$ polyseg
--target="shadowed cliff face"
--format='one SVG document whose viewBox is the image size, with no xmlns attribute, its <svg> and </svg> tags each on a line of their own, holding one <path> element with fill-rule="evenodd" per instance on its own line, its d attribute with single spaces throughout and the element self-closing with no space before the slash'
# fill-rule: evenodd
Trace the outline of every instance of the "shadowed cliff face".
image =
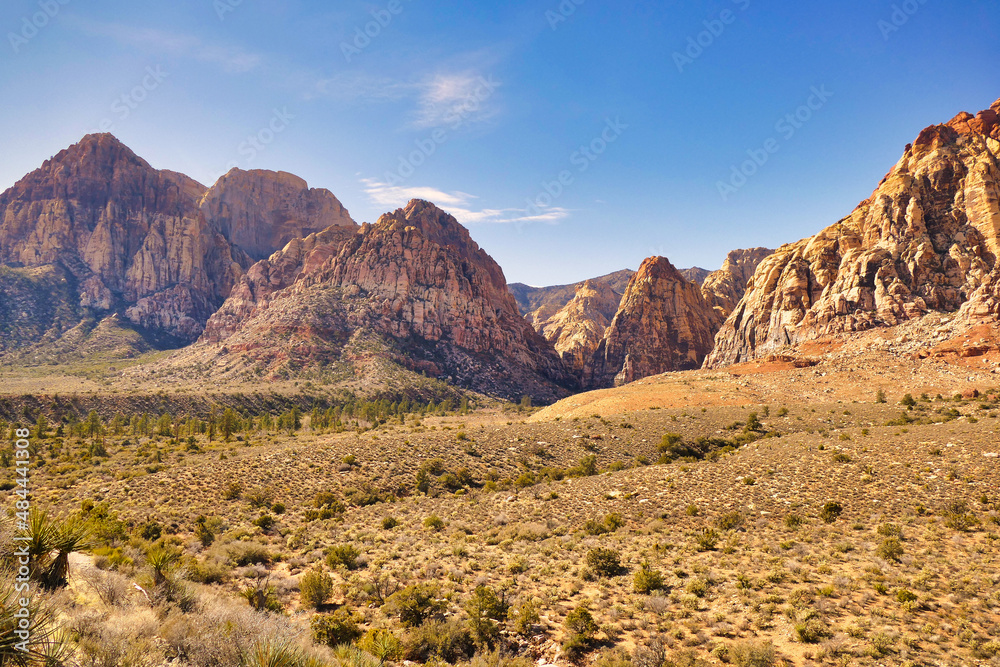
<svg viewBox="0 0 1000 667">
<path fill-rule="evenodd" d="M 838 334 L 897 324 L 933 311 L 952 312 L 961 309 L 969 317 L 996 314 L 998 301 L 997 255 L 1000 250 L 1000 122 L 997 115 L 1000 103 L 974 117 L 964 112 L 948 123 L 926 128 L 872 194 L 851 215 L 813 237 L 780 248 L 758 266 L 746 293 L 722 327 L 706 366 L 716 367 L 773 354 L 777 350 L 828 334 Z"/>
<path fill-rule="evenodd" d="M 54 266 L 66 272 L 79 293 L 79 306 L 97 312 L 118 311 L 135 326 L 173 337 L 182 343 L 196 340 L 209 316 L 218 308 L 258 253 L 269 254 L 303 231 L 312 232 L 333 224 L 353 224 L 340 204 L 326 191 L 311 191 L 296 177 L 270 172 L 231 172 L 210 190 L 182 174 L 153 168 L 110 134 L 91 135 L 61 152 L 0 196 L 0 264 L 29 267 Z"/>
<path fill-rule="evenodd" d="M 550 398 L 567 393 L 561 386 L 574 383 L 553 349 L 520 315 L 500 267 L 472 240 L 467 231 L 451 216 L 426 201 L 413 200 L 406 207 L 381 217 L 377 223 L 364 225 L 356 235 L 325 238 L 319 234 L 294 244 L 251 268 L 246 279 L 208 325 L 202 344 L 225 343 L 225 354 L 239 355 L 272 370 L 291 362 L 298 367 L 340 360 L 347 342 L 361 332 L 373 332 L 395 342 L 396 349 L 378 351 L 410 369 L 453 378 L 458 384 L 510 398 L 525 392 L 539 398 Z"/>
</svg>

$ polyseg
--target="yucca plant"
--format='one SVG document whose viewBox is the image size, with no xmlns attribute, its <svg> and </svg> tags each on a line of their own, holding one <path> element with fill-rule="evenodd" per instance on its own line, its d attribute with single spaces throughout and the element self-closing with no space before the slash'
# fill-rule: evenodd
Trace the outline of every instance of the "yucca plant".
<svg viewBox="0 0 1000 667">
<path fill-rule="evenodd" d="M 307 655 L 300 649 L 287 641 L 275 640 L 262 640 L 251 647 L 241 658 L 241 667 L 328 667 L 327 664 Z"/>
<path fill-rule="evenodd" d="M 30 622 L 29 628 L 30 638 L 27 652 L 20 650 L 17 645 L 23 640 L 15 633 L 20 619 L 14 616 L 21 608 L 18 600 L 25 595 L 15 590 L 13 581 L 5 576 L 0 581 L 0 667 L 57 667 L 63 664 L 69 653 L 69 644 L 65 636 L 56 626 L 53 613 L 50 609 L 31 597 L 28 607 Z"/>
<path fill-rule="evenodd" d="M 52 519 L 45 511 L 32 510 L 28 517 L 27 530 L 21 534 L 29 540 L 21 543 L 27 547 L 31 565 L 31 580 L 49 590 L 64 587 L 67 583 L 69 556 L 72 552 L 84 550 L 90 547 L 88 527 L 76 517 L 60 521 Z M 10 553 L 5 553 L 5 559 L 10 560 Z"/>
<path fill-rule="evenodd" d="M 159 586 L 166 582 L 168 573 L 175 563 L 179 560 L 180 554 L 176 551 L 165 547 L 161 545 L 157 545 L 150 549 L 146 554 L 147 563 L 153 571 L 153 581 L 155 586 Z"/>
</svg>

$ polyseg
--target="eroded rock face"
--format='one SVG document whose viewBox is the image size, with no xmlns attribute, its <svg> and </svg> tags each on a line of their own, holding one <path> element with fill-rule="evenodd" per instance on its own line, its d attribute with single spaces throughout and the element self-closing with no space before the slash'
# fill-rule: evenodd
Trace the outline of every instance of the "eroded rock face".
<svg viewBox="0 0 1000 667">
<path fill-rule="evenodd" d="M 575 296 L 559 311 L 540 325 L 542 335 L 551 342 L 566 364 L 580 378 L 591 375 L 593 357 L 617 311 L 622 297 L 605 282 L 598 280 L 588 280 L 578 286 Z"/>
<path fill-rule="evenodd" d="M 242 355 L 270 370 L 291 362 L 296 366 L 328 363 L 339 358 L 346 342 L 361 332 L 372 332 L 394 341 L 395 351 L 379 350 L 408 368 L 450 378 L 458 384 L 512 398 L 526 392 L 539 399 L 564 394 L 573 381 L 551 346 L 521 317 L 499 266 L 470 237 L 467 230 L 452 217 L 428 202 L 413 200 L 404 208 L 381 217 L 375 225 L 367 224 L 340 244 L 307 240 L 300 249 L 290 246 L 251 269 L 249 276 L 209 325 L 203 344 L 224 340 L 226 353 Z M 292 272 L 297 275 L 285 286 Z M 292 269 L 282 269 L 285 260 Z"/>
<path fill-rule="evenodd" d="M 208 190 L 200 202 L 200 207 L 209 221 L 233 244 L 238 246 L 254 260 L 264 259 L 294 239 L 303 238 L 332 226 L 357 228 L 348 212 L 332 193 L 324 189 L 310 189 L 304 180 L 289 173 L 260 170 L 245 171 L 233 168 Z"/>
<path fill-rule="evenodd" d="M 763 259 L 774 252 L 770 249 L 758 247 L 756 248 L 736 250 L 729 252 L 720 269 L 710 273 L 700 282 L 703 295 L 707 301 L 719 310 L 723 317 L 727 317 L 743 297 L 747 286 L 757 267 Z"/>
<path fill-rule="evenodd" d="M 79 296 L 79 306 L 98 312 L 118 311 L 135 326 L 185 342 L 196 340 L 209 316 L 222 304 L 257 254 L 268 255 L 301 231 L 325 228 L 332 224 L 355 225 L 337 200 L 325 190 L 309 190 L 301 179 L 275 172 L 231 172 L 210 190 L 181 173 L 154 169 L 110 134 L 94 134 L 58 154 L 0 196 L 0 263 L 16 267 L 54 266 L 65 272 Z"/>
<path fill-rule="evenodd" d="M 966 305 L 965 312 L 990 315 L 996 311 L 998 281 L 995 270 L 1000 243 L 1000 125 L 996 116 L 1000 103 L 977 115 L 961 114 L 947 124 L 925 128 L 871 196 L 849 216 L 808 239 L 782 247 L 759 264 L 745 295 L 722 327 L 706 366 L 716 367 L 765 356 L 826 334 L 840 334 L 897 324 L 933 311 L 954 312 Z"/>
<path fill-rule="evenodd" d="M 644 377 L 665 372 L 698 368 L 712 348 L 713 338 L 722 320 L 705 300 L 698 285 L 688 282 L 665 257 L 653 257 L 645 260 L 628 284 L 619 309 L 595 355 L 593 375 L 587 381 L 588 386 L 599 387 L 625 384 Z"/>
</svg>

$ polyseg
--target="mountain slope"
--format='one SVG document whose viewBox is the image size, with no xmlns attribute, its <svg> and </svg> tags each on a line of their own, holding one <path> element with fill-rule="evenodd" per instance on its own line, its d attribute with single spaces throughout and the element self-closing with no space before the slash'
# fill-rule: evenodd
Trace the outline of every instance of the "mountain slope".
<svg viewBox="0 0 1000 667">
<path fill-rule="evenodd" d="M 256 256 L 266 256 L 300 234 L 324 229 L 332 224 L 356 227 L 335 197 L 325 190 L 309 190 L 304 181 L 285 173 L 233 170 L 210 189 L 180 173 L 155 169 L 110 134 L 95 134 L 62 151 L 0 195 L 0 263 L 12 267 L 50 267 L 71 282 L 75 295 L 61 309 L 86 309 L 81 315 L 100 317 L 111 312 L 120 313 L 122 321 L 174 346 L 195 340 L 209 316 L 219 307 Z M 75 326 L 76 322 L 62 322 L 58 327 Z"/>
<path fill-rule="evenodd" d="M 586 378 L 591 371 L 593 355 L 603 339 L 619 307 L 621 295 L 613 290 L 610 285 L 599 280 L 587 280 L 579 286 L 574 297 L 554 315 L 538 325 L 545 339 L 551 342 L 569 368 L 581 378 Z"/>
<path fill-rule="evenodd" d="M 619 309 L 595 355 L 593 373 L 587 385 L 593 388 L 624 384 L 647 376 L 670 371 L 698 368 L 712 347 L 712 341 L 721 319 L 714 309 L 706 302 L 698 286 L 686 280 L 665 257 L 652 257 L 645 260 L 628 284 Z"/>
<path fill-rule="evenodd" d="M 536 325 L 536 330 L 541 322 L 551 317 L 568 303 L 575 295 L 578 287 L 581 283 L 543 287 L 534 287 L 519 283 L 513 283 L 508 286 L 516 300 L 521 314 L 527 316 L 528 320 Z M 634 271 L 625 269 L 609 274 L 589 279 L 590 281 L 603 283 L 619 294 L 623 293 Z"/>
<path fill-rule="evenodd" d="M 196 349 L 176 360 L 181 366 L 198 355 L 216 367 L 273 376 L 330 366 L 353 375 L 363 375 L 367 363 L 377 359 L 410 370 L 448 379 L 460 386 L 507 398 L 518 398 L 524 393 L 545 401 L 565 394 L 574 381 L 550 345 L 521 317 L 499 266 L 470 237 L 467 230 L 452 217 L 428 202 L 413 200 L 404 208 L 386 215 L 347 238 L 323 239 L 321 234 L 293 244 L 248 271 L 248 278 L 214 317 Z"/>
<path fill-rule="evenodd" d="M 851 215 L 810 238 L 780 248 L 758 266 L 746 294 L 722 327 L 706 366 L 716 367 L 756 358 L 823 336 L 894 325 L 933 312 L 951 313 L 960 309 L 974 294 L 976 303 L 966 307 L 989 315 L 991 294 L 996 294 L 996 266 L 1000 243 L 1000 130 L 1000 100 L 991 109 L 972 116 L 964 112 L 946 124 L 926 127 L 872 194 Z"/>
</svg>

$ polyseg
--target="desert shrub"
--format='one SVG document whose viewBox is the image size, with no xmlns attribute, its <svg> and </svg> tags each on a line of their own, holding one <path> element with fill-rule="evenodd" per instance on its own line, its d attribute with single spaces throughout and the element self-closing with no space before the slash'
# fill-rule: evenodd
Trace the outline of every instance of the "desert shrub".
<svg viewBox="0 0 1000 667">
<path fill-rule="evenodd" d="M 391 516 L 383 517 L 382 524 L 382 528 L 386 530 L 390 530 L 398 526 L 399 522 L 396 518 Z"/>
<path fill-rule="evenodd" d="M 358 620 L 346 607 L 342 607 L 330 614 L 317 614 L 310 620 L 310 625 L 313 641 L 319 644 L 329 646 L 337 646 L 343 644 L 350 644 L 363 634 L 358 626 Z"/>
<path fill-rule="evenodd" d="M 154 521 L 150 521 L 140 526 L 138 532 L 142 539 L 153 542 L 159 539 L 162 534 L 162 526 L 158 523 Z"/>
<path fill-rule="evenodd" d="M 241 498 L 243 491 L 242 485 L 238 482 L 231 482 L 225 486 L 222 494 L 224 499 L 230 501 L 237 500 Z"/>
<path fill-rule="evenodd" d="M 604 576 L 608 577 L 618 575 L 622 569 L 620 553 L 615 549 L 598 547 L 589 551 L 586 557 L 586 563 L 597 576 Z"/>
<path fill-rule="evenodd" d="M 194 535 L 205 548 L 209 547 L 215 541 L 215 534 L 207 524 L 207 519 L 204 515 L 197 517 L 195 524 Z"/>
<path fill-rule="evenodd" d="M 877 526 L 876 532 L 880 535 L 886 537 L 901 537 L 901 528 L 898 524 L 888 523 L 884 523 Z"/>
<path fill-rule="evenodd" d="M 614 532 L 624 524 L 624 519 L 619 513 L 610 513 L 601 520 L 593 519 L 589 519 L 584 525 L 584 532 L 590 535 L 597 535 Z"/>
<path fill-rule="evenodd" d="M 772 667 L 776 661 L 775 647 L 768 641 L 759 641 L 747 640 L 730 645 L 729 650 L 730 660 L 738 667 Z"/>
<path fill-rule="evenodd" d="M 583 604 L 570 611 L 564 622 L 567 632 L 567 637 L 562 646 L 563 652 L 572 660 L 578 659 L 581 655 L 589 649 L 593 638 L 599 628 L 590 611 Z"/>
<path fill-rule="evenodd" d="M 186 562 L 185 570 L 187 578 L 192 581 L 205 584 L 223 583 L 229 579 L 230 571 L 222 563 L 210 558 L 206 558 L 203 562 L 193 558 Z"/>
<path fill-rule="evenodd" d="M 352 571 L 359 568 L 358 559 L 361 553 L 352 545 L 347 544 L 332 546 L 327 550 L 326 561 L 329 567 L 335 569 L 338 567 L 343 567 L 348 570 Z"/>
<path fill-rule="evenodd" d="M 634 583 L 634 589 L 636 593 L 644 594 L 648 594 L 654 591 L 663 589 L 664 585 L 664 578 L 662 573 L 651 566 L 648 561 L 643 561 L 640 566 L 639 570 L 635 572 Z"/>
<path fill-rule="evenodd" d="M 709 551 L 714 550 L 719 540 L 719 535 L 715 530 L 708 528 L 704 528 L 701 532 L 695 535 L 695 543 L 698 551 Z"/>
<path fill-rule="evenodd" d="M 722 530 L 734 530 L 742 525 L 744 521 L 744 517 L 742 513 L 738 511 L 732 511 L 719 516 L 716 521 L 717 526 Z"/>
<path fill-rule="evenodd" d="M 432 514 L 425 519 L 423 523 L 424 527 L 436 532 L 442 530 L 445 526 L 445 522 L 435 514 Z"/>
<path fill-rule="evenodd" d="M 405 659 L 424 663 L 433 657 L 451 663 L 471 657 L 475 652 L 475 642 L 467 627 L 457 619 L 453 618 L 446 620 L 432 620 L 412 629 L 404 638 L 402 654 Z"/>
<path fill-rule="evenodd" d="M 532 634 L 536 625 L 540 622 L 540 616 L 538 612 L 537 607 L 531 600 L 522 603 L 518 608 L 514 617 L 514 630 L 518 635 L 527 636 Z"/>
<path fill-rule="evenodd" d="M 254 508 L 260 508 L 270 506 L 272 503 L 272 495 L 271 491 L 265 488 L 258 487 L 250 490 L 243 494 L 243 498 Z"/>
<path fill-rule="evenodd" d="M 333 581 L 329 574 L 321 566 L 312 569 L 302 575 L 299 582 L 300 596 L 303 606 L 310 607 L 316 609 L 326 603 L 333 593 Z"/>
<path fill-rule="evenodd" d="M 825 623 L 816 617 L 802 622 L 795 623 L 793 627 L 796 638 L 803 643 L 817 643 L 823 639 L 830 637 L 834 634 Z"/>
<path fill-rule="evenodd" d="M 904 588 L 901 588 L 896 591 L 896 598 L 899 603 L 903 604 L 909 602 L 915 602 L 918 598 L 916 594 L 909 590 Z"/>
<path fill-rule="evenodd" d="M 469 616 L 468 623 L 470 632 L 478 644 L 492 647 L 499 635 L 501 624 L 507 617 L 510 607 L 503 592 L 499 594 L 494 588 L 484 585 L 478 585 L 463 608 Z"/>
<path fill-rule="evenodd" d="M 832 460 L 839 463 L 848 463 L 852 461 L 851 457 L 847 454 L 843 452 L 837 452 L 832 455 Z"/>
<path fill-rule="evenodd" d="M 277 597 L 277 592 L 274 586 L 270 585 L 267 579 L 260 577 L 250 584 L 244 587 L 239 593 L 240 597 L 246 600 L 252 609 L 256 611 L 264 611 L 281 612 L 282 608 L 280 602 Z"/>
<path fill-rule="evenodd" d="M 901 543 L 899 539 L 895 537 L 884 538 L 877 548 L 876 553 L 879 557 L 889 561 L 899 561 L 904 551 Z"/>
<path fill-rule="evenodd" d="M 317 510 L 328 509 L 332 510 L 337 513 L 342 513 L 346 508 L 336 495 L 330 492 L 319 492 L 314 496 L 313 505 Z"/>
<path fill-rule="evenodd" d="M 800 527 L 803 523 L 803 519 L 800 515 L 792 513 L 787 515 L 784 520 L 785 526 L 790 529 L 794 530 Z"/>
<path fill-rule="evenodd" d="M 367 485 L 363 485 L 359 487 L 349 487 L 345 488 L 344 493 L 345 500 L 353 506 L 363 507 L 389 501 L 389 496 L 379 490 Z"/>
<path fill-rule="evenodd" d="M 263 564 L 271 562 L 272 556 L 265 546 L 255 542 L 236 542 L 229 546 L 227 555 L 231 564 L 235 566 L 245 566 L 257 564 Z"/>
<path fill-rule="evenodd" d="M 444 609 L 444 602 L 438 599 L 438 591 L 436 587 L 430 584 L 414 584 L 396 592 L 387 598 L 384 609 L 387 614 L 398 616 L 402 624 L 407 627 L 418 627 L 426 620 Z"/>
<path fill-rule="evenodd" d="M 957 500 L 948 503 L 943 509 L 942 514 L 946 526 L 959 531 L 968 531 L 975 527 L 979 522 L 978 518 L 971 511 L 965 501 Z"/>
<path fill-rule="evenodd" d="M 831 501 L 826 503 L 825 503 L 820 512 L 820 518 L 827 523 L 833 523 L 841 515 L 843 510 L 841 504 Z"/>
<path fill-rule="evenodd" d="M 382 665 L 387 661 L 394 661 L 400 659 L 403 654 L 402 645 L 399 639 L 389 630 L 380 628 L 370 628 L 358 642 L 359 648 L 375 657 Z"/>
<path fill-rule="evenodd" d="M 271 511 L 275 514 L 280 515 L 285 513 L 287 508 L 283 503 L 278 502 L 271 505 Z"/>
<path fill-rule="evenodd" d="M 900 405 L 910 408 L 914 407 L 917 403 L 911 394 L 907 393 L 900 401 Z"/>
<path fill-rule="evenodd" d="M 263 514 L 259 517 L 253 521 L 253 525 L 257 526 L 263 530 L 266 531 L 273 527 L 275 523 L 274 517 L 268 514 Z"/>
</svg>

